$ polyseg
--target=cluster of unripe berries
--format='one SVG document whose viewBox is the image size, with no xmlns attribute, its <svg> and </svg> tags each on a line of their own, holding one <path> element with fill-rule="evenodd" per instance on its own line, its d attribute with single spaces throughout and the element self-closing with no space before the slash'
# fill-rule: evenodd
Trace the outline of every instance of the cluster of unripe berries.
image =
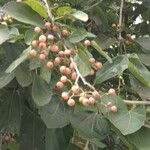
<svg viewBox="0 0 150 150">
<path fill-rule="evenodd" d="M 70 88 L 72 89 L 68 92 L 62 92 L 61 96 L 64 101 L 67 101 L 67 104 L 70 106 L 76 106 L 74 105 L 78 102 L 84 105 L 84 106 L 88 106 L 93 105 L 97 102 L 95 101 L 100 98 L 100 94 L 96 90 L 92 92 L 93 91 L 88 92 L 90 91 L 85 91 L 84 93 L 83 89 L 81 89 L 78 85 L 74 85 Z"/>
<path fill-rule="evenodd" d="M 116 105 L 112 105 L 114 104 L 112 102 L 108 102 L 105 106 L 107 109 L 114 113 L 118 111 L 118 109 Z M 115 89 L 111 88 L 111 90 L 110 88 L 107 94 L 107 95 L 114 96 L 116 95 L 116 93 Z"/>
<path fill-rule="evenodd" d="M 2 144 L 8 143 L 11 142 L 16 142 L 15 137 L 16 139 L 16 135 L 14 133 L 10 132 L 1 132 L 0 135 L 0 139 L 2 140 Z"/>
<path fill-rule="evenodd" d="M 78 102 L 86 106 L 94 105 L 99 98 L 100 100 L 100 95 L 98 91 L 94 90 L 95 91 L 90 91 L 82 89 L 78 84 L 78 75 L 76 69 L 78 67 L 76 63 L 72 60 L 75 55 L 76 50 L 73 48 L 67 49 L 65 45 L 64 44 L 64 40 L 69 36 L 70 32 L 66 29 L 60 27 L 59 25 L 55 24 L 51 24 L 50 22 L 46 22 L 45 25 L 45 29 L 42 30 L 40 27 L 35 27 L 34 30 L 38 35 L 38 38 L 32 41 L 31 46 L 32 44 L 32 49 L 30 52 L 31 57 L 36 58 L 40 61 L 47 66 L 47 69 L 56 69 L 61 75 L 60 79 L 59 80 L 56 84 L 56 88 L 62 91 L 61 96 L 64 101 L 66 101 L 69 106 L 73 107 Z M 89 60 L 89 61 L 91 65 L 91 70 L 89 75 L 93 75 L 97 70 L 102 68 L 103 67 L 102 63 L 97 61 L 92 57 Z M 91 42 L 89 40 L 85 40 L 82 44 L 86 47 L 90 47 L 91 46 Z M 113 112 L 116 112 L 116 106 L 110 106 L 110 103 L 107 107 Z M 110 89 L 108 93 L 110 95 L 115 95 L 115 91 L 114 89 Z M 69 83 L 72 87 L 68 86 Z M 69 90 L 63 90 L 69 88 Z"/>
<path fill-rule="evenodd" d="M 0 16 L 0 24 L 4 25 L 8 26 L 7 25 L 12 23 L 13 21 L 11 16 L 4 14 L 6 15 Z"/>
</svg>

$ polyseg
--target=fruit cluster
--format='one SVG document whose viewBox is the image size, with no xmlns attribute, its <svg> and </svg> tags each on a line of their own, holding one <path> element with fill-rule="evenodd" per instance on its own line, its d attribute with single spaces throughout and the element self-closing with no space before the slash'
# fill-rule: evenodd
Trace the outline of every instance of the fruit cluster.
<svg viewBox="0 0 150 150">
<path fill-rule="evenodd" d="M 0 24 L 4 25 L 8 26 L 7 25 L 12 23 L 13 21 L 11 16 L 4 14 L 6 15 L 0 16 Z"/>
<path fill-rule="evenodd" d="M 73 59 L 76 53 L 77 53 L 77 49 L 75 47 L 67 48 L 64 41 L 70 34 L 69 30 L 64 28 L 57 24 L 53 24 L 49 22 L 45 22 L 45 29 L 42 30 L 40 27 L 35 27 L 34 30 L 37 35 L 38 33 L 37 39 L 33 40 L 32 43 L 32 49 L 30 52 L 31 57 L 36 58 L 40 61 L 45 65 L 47 66 L 47 69 L 56 69 L 59 73 L 61 76 L 59 80 L 56 84 L 56 88 L 62 91 L 61 96 L 64 101 L 66 101 L 69 106 L 74 106 L 78 102 L 82 103 L 85 106 L 87 106 L 95 104 L 96 100 L 100 98 L 100 95 L 98 91 L 94 89 L 90 90 L 85 89 L 83 85 L 83 87 L 79 86 L 78 82 L 80 77 L 77 70 L 78 69 L 77 64 Z M 91 70 L 89 74 L 90 75 L 94 75 L 97 70 L 102 68 L 103 67 L 102 63 L 97 61 L 92 57 L 88 59 L 91 65 Z M 91 46 L 91 42 L 89 40 L 85 40 L 82 44 L 87 48 Z M 67 85 L 70 83 L 71 87 Z"/>
<path fill-rule="evenodd" d="M 0 132 L 0 137 L 2 141 L 2 145 L 3 144 L 11 142 L 15 142 L 16 140 L 15 141 L 16 135 L 14 133 L 10 132 L 2 132 L 1 134 Z"/>
</svg>

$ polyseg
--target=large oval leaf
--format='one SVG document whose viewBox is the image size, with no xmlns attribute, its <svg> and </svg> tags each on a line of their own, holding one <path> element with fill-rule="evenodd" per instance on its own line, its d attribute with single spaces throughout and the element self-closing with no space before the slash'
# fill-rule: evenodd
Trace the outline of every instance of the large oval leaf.
<svg viewBox="0 0 150 150">
<path fill-rule="evenodd" d="M 103 107 L 104 111 L 103 112 L 113 125 L 120 130 L 123 135 L 125 135 L 133 133 L 140 129 L 144 124 L 144 122 L 146 118 L 146 112 L 144 106 L 135 107 L 128 111 L 126 104 L 123 101 L 120 97 L 116 96 L 104 96 L 101 100 L 104 104 L 104 105 L 108 103 L 109 102 L 111 102 L 118 107 L 118 112 L 114 113 L 110 112 L 108 109 Z"/>
<path fill-rule="evenodd" d="M 3 8 L 4 11 L 12 17 L 17 20 L 21 22 L 37 26 L 42 27 L 44 27 L 44 23 L 41 17 L 31 8 L 26 4 L 22 3 L 14 2 L 10 2 L 6 4 L 5 4 Z"/>
<path fill-rule="evenodd" d="M 101 55 L 105 58 L 111 63 L 112 63 L 112 59 L 108 56 L 106 52 L 104 52 L 100 46 L 94 41 L 91 42 L 92 44 L 91 43 L 92 47 L 96 49 L 99 53 Z"/>
<path fill-rule="evenodd" d="M 37 106 L 43 106 L 49 103 L 51 99 L 52 93 L 47 83 L 42 78 L 37 75 L 36 75 L 33 82 L 32 89 L 32 96 L 34 101 Z"/>
<path fill-rule="evenodd" d="M 10 73 L 14 70 L 23 62 L 27 59 L 30 54 L 31 48 L 32 47 L 27 47 L 29 48 L 25 49 L 19 57 L 19 58 L 12 62 L 10 66 L 7 68 L 5 72 L 8 73 Z"/>
<path fill-rule="evenodd" d="M 15 76 L 13 72 L 9 74 L 5 73 L 1 74 L 0 77 L 0 89 L 4 87 L 8 84 L 13 80 Z"/>
<path fill-rule="evenodd" d="M 106 62 L 101 70 L 100 70 L 96 73 L 95 84 L 98 84 L 103 82 L 118 75 L 121 75 L 123 71 L 127 69 L 128 67 L 128 57 L 125 55 L 121 56 L 118 56 L 113 59 L 113 63 L 110 64 L 109 62 Z"/>
<path fill-rule="evenodd" d="M 16 79 L 18 82 L 22 87 L 26 87 L 30 85 L 31 84 L 33 80 L 31 71 L 29 69 L 28 64 L 22 64 L 16 69 L 15 73 Z"/>
<path fill-rule="evenodd" d="M 25 0 L 24 2 L 27 4 L 35 11 L 39 14 L 40 14 L 40 16 L 44 17 L 46 20 L 48 17 L 47 10 L 46 9 L 43 4 L 42 4 L 40 0 Z"/>
<path fill-rule="evenodd" d="M 133 75 L 134 76 L 142 83 L 147 86 L 150 87 L 150 73 L 146 67 L 142 64 L 137 55 L 130 55 L 129 58 L 129 68 L 128 68 L 129 70 Z"/>
<path fill-rule="evenodd" d="M 4 25 L 0 25 L 0 45 L 4 42 L 9 39 L 9 31 L 8 27 Z"/>
<path fill-rule="evenodd" d="M 77 12 L 76 10 L 76 12 L 72 14 L 76 19 L 86 22 L 88 21 L 88 15 L 87 14 L 83 12 L 78 10 Z"/>
<path fill-rule="evenodd" d="M 49 104 L 44 106 L 39 109 L 39 114 L 40 114 L 42 119 L 45 123 L 48 128 L 61 128 L 69 124 L 70 123 L 69 116 L 69 115 L 71 112 L 70 108 L 64 104 L 62 100 L 61 102 L 61 99 L 56 96 L 53 96 L 52 99 Z"/>
</svg>

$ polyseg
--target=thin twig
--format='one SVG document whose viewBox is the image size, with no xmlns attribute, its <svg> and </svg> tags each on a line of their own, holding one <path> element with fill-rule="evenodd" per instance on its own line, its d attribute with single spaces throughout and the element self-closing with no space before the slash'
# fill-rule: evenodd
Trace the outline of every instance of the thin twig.
<svg viewBox="0 0 150 150">
<path fill-rule="evenodd" d="M 80 78 L 82 81 L 84 85 L 86 85 L 93 90 L 95 90 L 95 87 L 93 86 L 85 80 L 85 79 L 80 73 L 76 64 L 73 59 L 74 58 L 70 58 L 71 62 L 75 64 L 74 67 L 78 76 L 79 76 L 78 79 Z M 78 82 L 77 80 L 76 83 Z"/>
<path fill-rule="evenodd" d="M 48 4 L 48 1 L 47 0 L 43 0 L 43 2 L 44 2 L 47 9 L 48 15 L 52 23 L 54 22 L 54 18 L 52 14 L 51 9 Z"/>
<path fill-rule="evenodd" d="M 128 100 L 124 100 L 124 102 L 128 105 L 150 105 L 150 101 L 136 101 Z"/>
<path fill-rule="evenodd" d="M 121 0 L 120 12 L 119 16 L 120 14 L 119 19 L 119 26 L 120 30 L 119 37 L 121 40 L 121 32 L 122 22 L 123 14 L 123 10 L 124 0 Z"/>
<path fill-rule="evenodd" d="M 89 142 L 88 139 L 84 148 L 84 150 L 89 150 L 88 146 L 89 144 Z"/>
</svg>

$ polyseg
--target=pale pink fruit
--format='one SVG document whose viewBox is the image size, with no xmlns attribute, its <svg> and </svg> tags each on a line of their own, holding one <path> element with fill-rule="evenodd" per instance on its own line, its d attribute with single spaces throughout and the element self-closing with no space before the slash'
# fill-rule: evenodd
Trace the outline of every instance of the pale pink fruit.
<svg viewBox="0 0 150 150">
<path fill-rule="evenodd" d="M 44 35 L 42 35 L 39 37 L 39 41 L 42 42 L 46 42 L 46 36 Z"/>
<path fill-rule="evenodd" d="M 72 107 L 75 106 L 75 100 L 73 99 L 69 99 L 67 102 L 68 105 Z"/>
<path fill-rule="evenodd" d="M 61 95 L 61 96 L 64 100 L 68 100 L 69 98 L 69 94 L 67 92 L 63 92 Z"/>
<path fill-rule="evenodd" d="M 53 62 L 49 61 L 47 63 L 47 67 L 51 69 L 51 67 L 52 69 L 54 65 Z"/>
<path fill-rule="evenodd" d="M 41 32 L 41 28 L 39 27 L 35 27 L 34 30 L 36 33 L 40 33 Z"/>
<path fill-rule="evenodd" d="M 37 51 L 36 50 L 32 50 L 31 49 L 30 54 L 32 57 L 36 57 L 37 55 Z"/>
</svg>

